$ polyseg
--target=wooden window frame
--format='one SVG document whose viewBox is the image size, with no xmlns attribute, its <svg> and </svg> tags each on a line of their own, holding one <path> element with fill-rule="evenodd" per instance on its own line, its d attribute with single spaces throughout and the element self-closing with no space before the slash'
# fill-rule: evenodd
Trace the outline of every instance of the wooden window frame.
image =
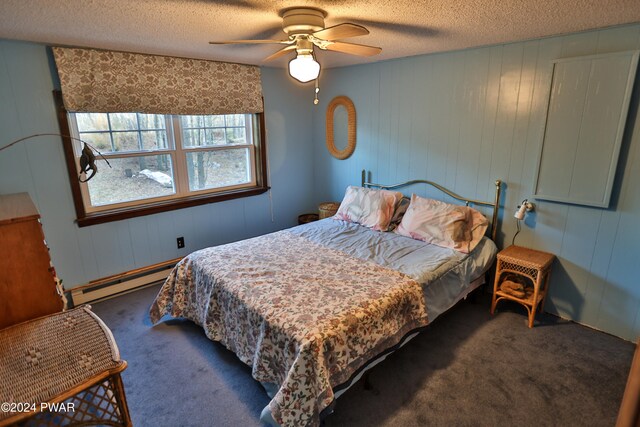
<svg viewBox="0 0 640 427">
<path fill-rule="evenodd" d="M 87 212 L 84 205 L 82 191 L 78 176 L 75 156 L 68 115 L 63 103 L 61 91 L 53 91 L 60 131 L 62 137 L 64 152 L 77 219 L 76 223 L 81 227 L 153 214 L 205 204 L 258 195 L 267 192 L 270 188 L 267 181 L 266 137 L 264 113 L 256 113 L 258 129 L 257 136 L 259 140 L 254 149 L 255 156 L 250 166 L 255 169 L 255 185 L 247 188 L 218 191 L 213 193 L 197 194 L 133 206 L 121 207 L 103 211 Z"/>
</svg>

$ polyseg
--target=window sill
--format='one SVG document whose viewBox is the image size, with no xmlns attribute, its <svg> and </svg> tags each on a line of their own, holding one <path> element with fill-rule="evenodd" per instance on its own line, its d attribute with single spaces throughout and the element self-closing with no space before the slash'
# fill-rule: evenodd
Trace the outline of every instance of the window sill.
<svg viewBox="0 0 640 427">
<path fill-rule="evenodd" d="M 126 219 L 195 206 L 205 204 L 240 198 L 253 196 L 265 193 L 271 188 L 267 186 L 261 186 L 247 189 L 229 191 L 170 200 L 145 205 L 116 209 L 108 211 L 89 213 L 77 219 L 76 221 L 79 227 L 82 227 Z"/>
</svg>

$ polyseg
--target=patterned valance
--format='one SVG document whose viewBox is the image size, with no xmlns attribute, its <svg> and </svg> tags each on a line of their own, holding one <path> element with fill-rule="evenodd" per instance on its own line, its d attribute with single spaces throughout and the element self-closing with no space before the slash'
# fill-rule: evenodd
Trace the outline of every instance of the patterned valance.
<svg viewBox="0 0 640 427">
<path fill-rule="evenodd" d="M 69 112 L 132 112 L 187 115 L 210 114 L 254 113 L 263 111 L 260 69 L 256 66 L 202 60 L 87 49 L 54 47 L 53 51 L 60 79 L 64 105 Z"/>
</svg>

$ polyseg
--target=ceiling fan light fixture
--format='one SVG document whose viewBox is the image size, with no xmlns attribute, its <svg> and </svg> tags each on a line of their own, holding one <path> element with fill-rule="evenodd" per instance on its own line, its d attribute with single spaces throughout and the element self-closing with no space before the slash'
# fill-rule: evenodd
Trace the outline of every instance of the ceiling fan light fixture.
<svg viewBox="0 0 640 427">
<path fill-rule="evenodd" d="M 289 74 L 295 79 L 303 83 L 305 83 L 314 80 L 318 77 L 320 70 L 320 64 L 315 59 L 311 53 L 299 53 L 296 58 L 289 62 Z"/>
<path fill-rule="evenodd" d="M 241 40 L 211 41 L 210 44 L 277 44 L 286 46 L 268 56 L 264 61 L 270 61 L 288 54 L 292 51 L 296 50 L 296 58 L 289 62 L 288 69 L 290 76 L 302 83 L 306 83 L 318 78 L 321 66 L 315 59 L 313 52 L 316 47 L 324 51 L 332 51 L 361 56 L 371 56 L 379 54 L 383 49 L 372 46 L 343 42 L 342 39 L 367 35 L 369 31 L 363 26 L 352 23 L 342 23 L 328 27 L 324 26 L 325 11 L 312 7 L 295 7 L 281 10 L 282 27 L 287 36 L 287 40 Z"/>
</svg>

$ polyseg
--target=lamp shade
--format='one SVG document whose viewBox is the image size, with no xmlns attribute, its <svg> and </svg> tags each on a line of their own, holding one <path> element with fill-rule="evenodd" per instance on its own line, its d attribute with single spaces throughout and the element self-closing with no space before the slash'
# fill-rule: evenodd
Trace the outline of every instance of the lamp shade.
<svg viewBox="0 0 640 427">
<path fill-rule="evenodd" d="M 528 199 L 524 199 L 521 204 L 521 205 L 518 206 L 518 209 L 514 215 L 515 218 L 519 220 L 523 220 L 525 218 L 525 214 L 534 210 L 535 205 L 527 200 Z"/>
<path fill-rule="evenodd" d="M 314 59 L 312 54 L 298 54 L 297 57 L 289 62 L 289 74 L 298 81 L 305 83 L 315 79 L 318 77 L 320 69 L 320 64 Z"/>
</svg>

